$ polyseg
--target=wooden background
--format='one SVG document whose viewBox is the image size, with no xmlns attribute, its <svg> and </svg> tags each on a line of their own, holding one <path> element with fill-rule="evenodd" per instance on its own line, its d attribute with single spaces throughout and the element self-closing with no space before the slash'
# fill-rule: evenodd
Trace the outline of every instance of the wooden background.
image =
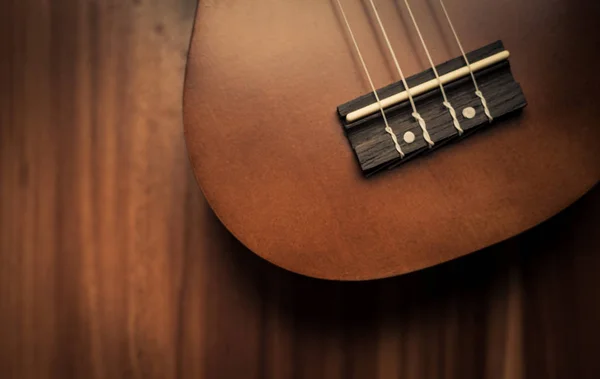
<svg viewBox="0 0 600 379">
<path fill-rule="evenodd" d="M 331 283 L 300 277 L 271 266 L 244 249 L 221 226 L 201 196 L 188 164 L 181 123 L 181 99 L 185 59 L 195 4 L 194 0 L 1 0 L 0 5 L 0 378 L 330 378 L 457 378 L 597 378 L 600 368 L 600 195 L 598 188 L 566 212 L 524 235 L 451 263 L 400 278 L 367 283 Z"/>
</svg>

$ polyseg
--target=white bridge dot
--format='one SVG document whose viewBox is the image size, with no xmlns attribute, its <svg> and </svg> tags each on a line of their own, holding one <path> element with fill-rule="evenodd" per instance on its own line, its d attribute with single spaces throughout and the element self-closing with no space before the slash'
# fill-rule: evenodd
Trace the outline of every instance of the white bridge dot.
<svg viewBox="0 0 600 379">
<path fill-rule="evenodd" d="M 466 107 L 468 108 L 464 108 L 462 112 L 463 116 L 468 119 L 472 119 L 476 116 L 476 112 L 474 108 L 472 107 Z"/>
<path fill-rule="evenodd" d="M 406 143 L 409 144 L 413 143 L 415 140 L 415 135 L 413 132 L 409 131 L 404 134 L 403 138 Z"/>
</svg>

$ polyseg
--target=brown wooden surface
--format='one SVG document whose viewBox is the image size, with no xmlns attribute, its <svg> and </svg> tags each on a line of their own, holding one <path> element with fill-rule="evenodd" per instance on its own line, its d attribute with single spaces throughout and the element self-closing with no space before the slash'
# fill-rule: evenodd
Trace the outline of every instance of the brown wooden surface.
<svg viewBox="0 0 600 379">
<path fill-rule="evenodd" d="M 593 0 L 446 0 L 467 52 L 501 39 L 512 54 L 510 60 L 515 80 L 520 83 L 529 104 L 520 118 L 498 121 L 503 124 L 412 162 L 393 172 L 365 181 L 335 113 L 337 106 L 371 91 L 335 1 L 290 0 L 222 1 L 200 0 L 185 85 L 184 118 L 187 145 L 195 172 L 206 199 L 226 228 L 254 253 L 286 269 L 318 278 L 349 280 L 389 277 L 429 267 L 489 246 L 531 228 L 569 206 L 600 180 L 600 109 L 597 105 L 600 72 L 590 69 L 589 62 L 600 61 L 600 38 L 596 25 L 600 16 L 600 2 Z M 343 4 L 377 89 L 400 79 L 367 1 L 345 0 Z M 402 0 L 376 0 L 387 30 L 406 76 L 430 68 Z M 461 55 L 437 0 L 412 0 L 411 5 L 435 62 L 442 62 Z M 585 79 L 576 79 L 568 73 L 585 73 Z"/>
<path fill-rule="evenodd" d="M 366 283 L 333 283 L 304 278 L 278 269 L 247 251 L 221 226 L 201 196 L 189 166 L 181 124 L 181 96 L 185 52 L 193 15 L 194 2 L 170 0 L 110 1 L 64 1 L 5 0 L 0 3 L 0 379 L 137 378 L 248 378 L 367 379 L 598 378 L 600 345 L 600 239 L 600 194 L 597 189 L 560 216 L 520 237 L 452 263 L 396 279 Z"/>
</svg>

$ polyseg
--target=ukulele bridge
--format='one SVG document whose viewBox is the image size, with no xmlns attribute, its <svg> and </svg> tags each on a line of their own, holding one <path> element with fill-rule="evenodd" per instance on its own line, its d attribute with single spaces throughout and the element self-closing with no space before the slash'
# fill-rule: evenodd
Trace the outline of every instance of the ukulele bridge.
<svg viewBox="0 0 600 379">
<path fill-rule="evenodd" d="M 406 79 L 415 107 L 425 123 L 426 134 L 415 116 L 402 80 L 377 90 L 379 103 L 372 92 L 339 106 L 337 110 L 345 134 L 357 159 L 363 174 L 370 176 L 382 170 L 394 168 L 418 156 L 429 152 L 452 141 L 458 141 L 504 117 L 522 110 L 527 104 L 523 91 L 513 77 L 508 59 L 509 54 L 501 40 L 467 54 L 470 67 L 466 65 L 462 56 L 436 66 L 439 76 L 439 82 L 431 68 Z M 440 84 L 442 84 L 448 100 L 456 114 L 455 121 L 444 101 Z M 382 115 L 382 109 L 388 124 L 396 138 L 392 138 Z M 480 92 L 478 95 L 470 73 L 473 73 Z M 430 137 L 429 143 L 425 137 Z"/>
</svg>

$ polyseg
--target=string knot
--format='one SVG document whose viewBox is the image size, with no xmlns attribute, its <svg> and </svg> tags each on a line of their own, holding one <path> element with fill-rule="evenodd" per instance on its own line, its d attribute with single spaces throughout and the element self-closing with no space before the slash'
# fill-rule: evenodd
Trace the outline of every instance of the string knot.
<svg viewBox="0 0 600 379">
<path fill-rule="evenodd" d="M 398 152 L 401 158 L 405 158 L 405 154 L 402 150 L 395 134 L 387 122 L 388 121 L 385 121 L 386 125 L 385 130 L 391 137 L 395 146 L 396 151 Z"/>
<path fill-rule="evenodd" d="M 493 121 L 493 118 L 488 107 L 487 102 L 483 94 L 480 90 L 476 90 L 475 93 L 477 97 L 479 97 L 484 108 L 484 111 L 490 123 Z"/>
<path fill-rule="evenodd" d="M 462 135 L 464 131 L 461 127 L 459 122 L 457 118 L 456 111 L 448 101 L 444 101 L 443 104 L 448 110 L 452 117 L 454 126 L 457 131 L 458 131 L 459 135 Z"/>
<path fill-rule="evenodd" d="M 412 116 L 416 119 L 420 126 L 422 130 L 423 136 L 425 140 L 428 144 L 430 148 L 435 145 L 431 138 L 428 132 L 425 121 L 418 112 L 417 113 L 416 111 L 412 113 Z"/>
</svg>

